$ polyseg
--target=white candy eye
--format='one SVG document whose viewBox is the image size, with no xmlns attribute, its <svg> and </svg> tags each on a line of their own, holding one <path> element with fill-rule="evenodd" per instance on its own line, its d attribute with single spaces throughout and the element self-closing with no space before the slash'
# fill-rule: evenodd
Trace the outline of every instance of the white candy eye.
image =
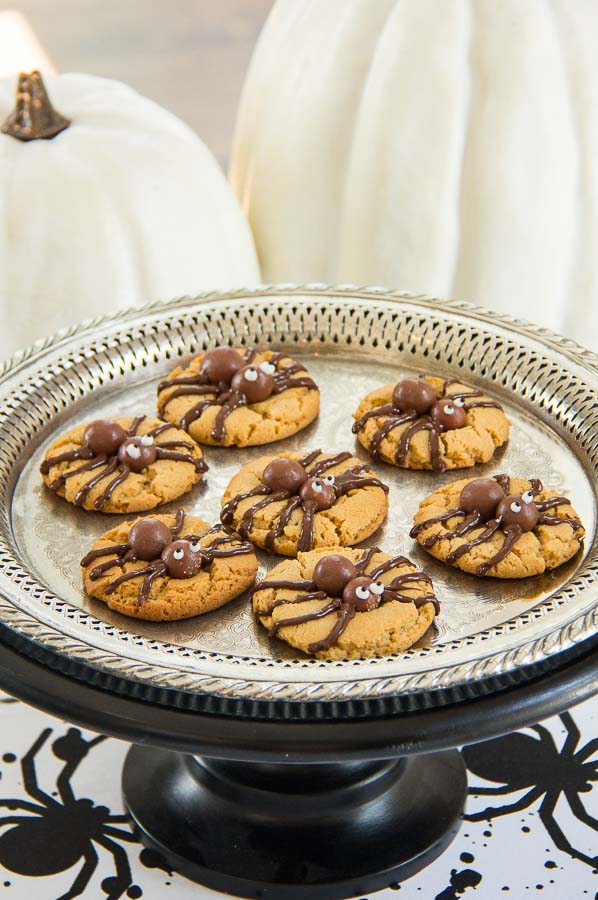
<svg viewBox="0 0 598 900">
<path fill-rule="evenodd" d="M 520 502 L 519 501 L 515 501 L 511 503 L 510 508 L 512 512 L 517 513 L 521 511 L 522 510 L 522 506 Z"/>
<path fill-rule="evenodd" d="M 464 407 L 465 405 L 465 400 L 462 398 L 456 398 L 453 400 L 453 404 L 457 407 Z"/>
<path fill-rule="evenodd" d="M 321 481 L 317 479 L 315 479 L 312 483 L 312 487 L 314 491 L 318 492 L 322 492 L 323 490 L 323 485 Z"/>
<path fill-rule="evenodd" d="M 532 502 L 533 500 L 533 491 L 529 490 L 523 493 L 521 498 L 524 503 L 528 504 Z"/>
<path fill-rule="evenodd" d="M 356 597 L 361 600 L 367 600 L 370 595 L 370 588 L 366 586 L 358 586 L 355 590 Z"/>
<path fill-rule="evenodd" d="M 250 368 L 245 371 L 244 376 L 245 380 L 250 381 L 248 382 L 253 382 L 257 381 L 258 377 L 258 373 L 255 368 Z"/>
<path fill-rule="evenodd" d="M 453 404 L 445 404 L 443 412 L 448 415 L 453 415 L 455 412 L 455 408 Z"/>
<path fill-rule="evenodd" d="M 190 549 L 195 553 L 199 552 L 200 548 L 200 543 L 197 541 L 194 541 L 190 542 Z"/>
<path fill-rule="evenodd" d="M 182 548 L 178 548 L 174 550 L 173 554 L 173 558 L 177 560 L 179 560 L 183 558 L 184 554 L 184 552 Z"/>
<path fill-rule="evenodd" d="M 369 590 L 375 595 L 379 596 L 383 594 L 385 588 L 384 584 L 380 581 L 376 581 L 370 586 Z"/>
<path fill-rule="evenodd" d="M 323 480 L 328 485 L 332 485 L 336 482 L 334 476 L 330 475 L 326 475 Z"/>
<path fill-rule="evenodd" d="M 129 444 L 125 449 L 128 456 L 133 459 L 139 459 L 141 455 L 141 450 L 138 446 L 134 444 Z"/>
<path fill-rule="evenodd" d="M 258 366 L 262 372 L 267 375 L 272 375 L 276 371 L 275 366 L 268 362 L 263 362 Z"/>
<path fill-rule="evenodd" d="M 150 446 L 154 444 L 154 440 L 153 436 L 149 435 L 145 435 L 141 437 L 140 442 L 143 446 Z"/>
</svg>

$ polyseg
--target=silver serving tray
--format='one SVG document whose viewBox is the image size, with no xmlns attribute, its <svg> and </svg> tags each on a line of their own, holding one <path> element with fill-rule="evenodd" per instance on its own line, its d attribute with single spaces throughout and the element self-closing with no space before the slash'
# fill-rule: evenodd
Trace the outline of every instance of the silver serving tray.
<svg viewBox="0 0 598 900">
<path fill-rule="evenodd" d="M 238 698 L 304 700 L 356 699 L 452 687 L 543 661 L 597 632 L 596 468 L 598 461 L 598 359 L 594 354 L 547 331 L 463 304 L 374 288 L 282 285 L 181 299 L 99 319 L 42 342 L 5 364 L 0 373 L 0 495 L 3 501 L 0 534 L 0 622 L 45 647 L 118 676 L 172 688 Z M 97 536 L 121 518 L 76 509 L 42 487 L 37 468 L 45 450 L 60 432 L 92 417 L 155 412 L 156 383 L 181 360 L 214 345 L 226 343 L 284 348 L 303 361 L 322 388 L 320 420 L 292 438 L 268 447 L 241 450 L 205 450 L 210 469 L 203 484 L 166 510 L 180 506 L 215 522 L 223 489 L 234 472 L 249 460 L 264 453 L 319 447 L 326 451 L 350 450 L 367 459 L 351 432 L 352 413 L 361 397 L 374 387 L 415 371 L 458 377 L 499 397 L 513 423 L 510 443 L 486 466 L 439 475 L 409 472 L 383 464 L 374 466 L 391 488 L 389 521 L 370 541 L 389 552 L 407 554 L 433 576 L 442 610 L 429 634 L 413 650 L 388 657 L 340 662 L 308 659 L 268 636 L 253 618 L 247 595 L 206 616 L 175 623 L 145 623 L 125 618 L 83 595 L 78 562 Z M 419 501 L 447 479 L 500 472 L 541 478 L 547 487 L 565 491 L 588 529 L 585 548 L 575 560 L 553 573 L 522 581 L 481 580 L 440 564 L 419 549 L 407 534 Z M 261 553 L 262 572 L 277 561 Z"/>
</svg>

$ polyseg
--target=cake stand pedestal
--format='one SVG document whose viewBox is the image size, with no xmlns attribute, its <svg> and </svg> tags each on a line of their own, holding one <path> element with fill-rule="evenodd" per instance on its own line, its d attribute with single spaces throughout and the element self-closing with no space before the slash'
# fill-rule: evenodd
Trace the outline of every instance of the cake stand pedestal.
<svg viewBox="0 0 598 900">
<path fill-rule="evenodd" d="M 580 702 L 597 691 L 597 654 L 594 640 L 555 658 L 550 670 L 510 688 L 503 688 L 471 699 L 394 716 L 363 715 L 359 718 L 318 719 L 305 703 L 305 721 L 289 721 L 266 716 L 255 718 L 182 710 L 175 691 L 161 692 L 161 702 L 149 699 L 151 692 L 135 682 L 113 679 L 112 690 L 95 686 L 102 674 L 19 641 L 19 648 L 0 642 L 0 687 L 23 701 L 82 726 L 133 742 L 122 773 L 125 804 L 143 843 L 159 851 L 176 871 L 209 887 L 238 896 L 276 900 L 337 900 L 374 891 L 413 875 L 440 854 L 455 836 L 467 791 L 465 767 L 456 746 L 477 742 L 535 722 Z"/>
</svg>

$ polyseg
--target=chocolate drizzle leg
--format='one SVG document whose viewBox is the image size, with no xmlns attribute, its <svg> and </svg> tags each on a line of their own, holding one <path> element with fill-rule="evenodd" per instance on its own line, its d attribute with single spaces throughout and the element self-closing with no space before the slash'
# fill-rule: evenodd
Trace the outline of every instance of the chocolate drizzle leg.
<svg viewBox="0 0 598 900">
<path fill-rule="evenodd" d="M 251 543 L 241 541 L 240 537 L 236 532 L 220 534 L 222 527 L 218 525 L 206 530 L 202 535 L 190 534 L 179 537 L 185 521 L 185 511 L 179 508 L 173 524 L 170 528 L 159 520 L 148 517 L 136 520 L 129 531 L 128 542 L 91 550 L 81 561 L 81 567 L 86 568 L 99 559 L 109 555 L 109 559 L 93 567 L 89 573 L 90 580 L 96 581 L 112 568 L 124 569 L 127 563 L 136 563 L 141 559 L 147 564 L 125 571 L 107 584 L 103 591 L 104 595 L 111 595 L 124 583 L 138 578 L 142 578 L 137 599 L 137 608 L 141 607 L 150 597 L 152 587 L 159 578 L 190 578 L 211 565 L 213 559 L 230 557 L 254 552 Z M 214 534 L 218 536 L 207 545 L 201 547 L 199 542 Z"/>
<path fill-rule="evenodd" d="M 352 458 L 350 453 L 342 452 L 331 457 L 323 457 L 319 449 L 304 455 L 299 461 L 288 459 L 288 467 L 302 467 L 304 471 L 304 480 L 291 489 L 286 484 L 284 469 L 286 458 L 282 457 L 276 462 L 282 466 L 281 475 L 282 481 L 274 481 L 272 485 L 261 483 L 248 491 L 237 494 L 225 503 L 221 512 L 221 521 L 227 525 L 231 524 L 239 503 L 256 495 L 264 497 L 244 511 L 238 528 L 240 535 L 248 539 L 254 527 L 256 514 L 273 503 L 287 501 L 278 516 L 276 523 L 265 532 L 264 547 L 271 552 L 276 552 L 276 544 L 283 534 L 294 512 L 299 509 L 302 513 L 299 528 L 298 551 L 304 552 L 313 548 L 315 517 L 317 512 L 331 508 L 338 499 L 351 491 L 370 486 L 380 487 L 387 494 L 389 489 L 364 464 L 356 465 L 332 478 L 325 473 Z M 326 482 L 327 477 L 331 483 Z"/>
<path fill-rule="evenodd" d="M 364 556 L 354 565 L 343 557 L 334 555 L 321 557 L 310 580 L 264 580 L 253 589 L 253 595 L 263 590 L 283 590 L 304 591 L 292 597 L 275 600 L 268 608 L 257 611 L 260 618 L 271 617 L 275 609 L 283 605 L 293 605 L 315 600 L 329 601 L 317 609 L 294 616 L 286 617 L 272 623 L 268 635 L 274 637 L 283 628 L 321 619 L 336 612 L 336 619 L 333 626 L 324 638 L 308 645 L 308 652 L 313 655 L 328 651 L 338 640 L 356 614 L 369 612 L 388 602 L 413 603 L 418 609 L 426 603 L 433 603 L 435 614 L 439 614 L 439 604 L 431 588 L 431 581 L 425 573 L 418 571 L 405 556 L 397 556 L 378 565 L 370 574 L 364 574 L 372 561 L 374 555 L 380 552 L 378 548 L 371 548 L 365 552 Z M 411 566 L 411 571 L 398 574 L 388 586 L 378 580 L 382 574 L 404 565 Z M 430 589 L 416 598 L 401 591 L 410 585 L 417 586 L 427 585 Z M 322 578 L 327 579 L 332 595 L 323 590 Z M 327 572 L 323 573 L 322 566 L 326 566 Z"/>
<path fill-rule="evenodd" d="M 464 412 L 483 407 L 503 409 L 498 402 L 483 398 L 483 392 L 475 389 L 450 393 L 449 388 L 454 382 L 444 381 L 440 399 L 429 383 L 420 378 L 419 380 L 405 379 L 394 386 L 392 402 L 369 410 L 353 423 L 352 430 L 357 435 L 370 419 L 381 419 L 371 438 L 368 449 L 373 458 L 380 458 L 382 441 L 394 430 L 406 425 L 400 436 L 394 458 L 395 465 L 405 466 L 413 437 L 421 431 L 428 431 L 428 445 L 432 469 L 436 472 L 443 472 L 447 469 L 440 438 L 443 433 L 468 424 Z M 450 415 L 446 415 L 446 404 L 450 400 L 459 409 L 449 408 Z"/>
<path fill-rule="evenodd" d="M 146 468 L 143 453 L 147 455 L 147 466 L 156 460 L 168 459 L 192 464 L 198 473 L 206 472 L 208 467 L 203 458 L 193 455 L 194 445 L 184 440 L 155 441 L 156 437 L 175 427 L 170 423 L 163 423 L 143 435 L 138 436 L 138 429 L 147 416 L 134 417 L 126 430 L 116 423 L 109 420 L 99 420 L 89 423 L 84 433 L 82 446 L 45 459 L 40 466 L 40 472 L 47 476 L 53 468 L 66 462 L 86 460 L 83 465 L 66 469 L 50 482 L 49 489 L 56 493 L 64 487 L 68 479 L 90 472 L 95 473 L 78 490 L 73 499 L 74 506 L 84 506 L 91 491 L 107 477 L 114 475 L 93 503 L 95 509 L 101 510 L 111 497 L 118 486 L 126 480 L 131 472 L 139 472 Z M 133 451 L 126 449 L 131 440 L 134 446 Z"/>
<path fill-rule="evenodd" d="M 219 444 L 224 443 L 226 436 L 226 421 L 235 410 L 285 392 L 290 389 L 302 387 L 311 390 L 318 390 L 317 386 L 307 374 L 300 375 L 307 370 L 300 363 L 292 363 L 286 366 L 281 365 L 286 355 L 281 352 L 272 353 L 263 363 L 256 366 L 258 380 L 264 376 L 259 367 L 270 366 L 274 371 L 267 374 L 268 381 L 263 392 L 252 395 L 252 384 L 242 380 L 240 365 L 251 366 L 258 353 L 257 349 L 246 350 L 242 355 L 228 348 L 217 348 L 204 355 L 200 369 L 196 375 L 182 375 L 162 381 L 158 387 L 159 394 L 168 390 L 168 394 L 159 398 L 158 406 L 159 414 L 163 414 L 171 402 L 177 398 L 197 396 L 202 398 L 181 417 L 178 423 L 183 430 L 187 430 L 209 407 L 220 407 L 212 425 L 211 438 Z M 234 354 L 238 356 L 238 366 L 235 370 Z"/>
</svg>

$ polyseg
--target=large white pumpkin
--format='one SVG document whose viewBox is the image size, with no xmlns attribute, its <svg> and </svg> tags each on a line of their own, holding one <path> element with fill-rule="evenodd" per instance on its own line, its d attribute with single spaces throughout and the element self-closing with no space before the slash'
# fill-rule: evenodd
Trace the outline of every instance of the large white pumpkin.
<svg viewBox="0 0 598 900">
<path fill-rule="evenodd" d="M 247 285 L 260 280 L 251 233 L 237 202 L 212 155 L 190 129 L 177 118 L 122 83 L 86 75 L 68 74 L 45 78 L 48 95 L 57 111 L 72 120 L 70 125 L 51 139 L 20 140 L 13 134 L 29 117 L 27 87 L 22 89 L 17 117 L 0 136 L 0 356 L 70 323 L 114 309 L 207 289 Z M 15 107 L 15 78 L 0 80 L 0 126 Z M 34 81 L 31 89 L 43 98 L 43 87 Z"/>
<path fill-rule="evenodd" d="M 378 284 L 466 299 L 539 322 L 589 343 L 598 344 L 598 24 L 595 0 L 311 0 L 278 0 L 257 46 L 240 107 L 231 173 L 233 184 L 249 217 L 265 280 L 320 280 Z"/>
</svg>

